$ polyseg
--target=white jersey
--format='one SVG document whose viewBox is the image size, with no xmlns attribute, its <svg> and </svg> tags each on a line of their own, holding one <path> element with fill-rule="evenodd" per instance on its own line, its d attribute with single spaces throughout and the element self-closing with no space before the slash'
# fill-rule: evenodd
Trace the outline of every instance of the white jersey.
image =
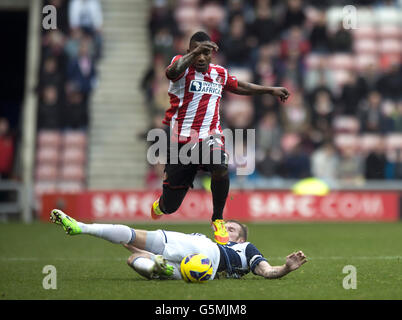
<svg viewBox="0 0 402 320">
<path fill-rule="evenodd" d="M 197 72 L 193 66 L 188 67 L 177 79 L 170 79 L 170 84 L 168 92 L 170 99 L 170 108 L 166 111 L 163 123 L 169 124 L 174 133 L 181 137 L 189 137 L 196 134 L 198 139 L 203 139 L 212 134 L 223 134 L 220 125 L 219 106 L 223 91 L 237 88 L 237 79 L 229 74 L 226 68 L 214 64 L 210 64 L 207 72 Z M 171 65 L 181 57 L 179 54 L 172 59 Z"/>
<path fill-rule="evenodd" d="M 204 254 L 210 259 L 213 269 L 213 273 L 210 280 L 214 279 L 220 262 L 220 251 L 217 244 L 203 234 L 186 234 L 178 232 L 157 230 L 162 233 L 163 233 L 165 245 L 162 254 L 165 259 L 174 267 L 173 279 L 181 279 L 180 264 L 184 257 L 190 254 Z"/>
</svg>

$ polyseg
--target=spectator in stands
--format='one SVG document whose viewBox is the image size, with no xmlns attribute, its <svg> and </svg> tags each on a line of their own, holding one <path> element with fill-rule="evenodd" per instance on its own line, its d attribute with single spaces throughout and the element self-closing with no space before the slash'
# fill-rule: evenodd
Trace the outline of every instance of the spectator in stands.
<svg viewBox="0 0 402 320">
<path fill-rule="evenodd" d="M 327 20 L 325 11 L 319 11 L 317 19 L 314 24 L 310 33 L 309 40 L 311 47 L 312 52 L 319 53 L 328 53 L 330 46 L 330 39 L 327 28 Z"/>
<path fill-rule="evenodd" d="M 350 30 L 343 28 L 343 22 L 341 21 L 338 26 L 338 28 L 332 36 L 331 39 L 331 47 L 333 52 L 352 52 L 353 39 Z"/>
<path fill-rule="evenodd" d="M 95 32 L 101 32 L 103 24 L 103 16 L 101 6 L 98 0 L 70 0 L 69 5 L 69 24 L 71 29 L 78 28 L 82 28 L 86 31 L 92 34 Z"/>
<path fill-rule="evenodd" d="M 0 118 L 0 179 L 7 179 L 11 177 L 13 167 L 14 153 L 14 140 L 9 130 L 9 121 L 5 118 Z"/>
<path fill-rule="evenodd" d="M 235 15 L 230 22 L 229 30 L 227 34 L 223 37 L 221 50 L 225 54 L 226 60 L 228 67 L 243 67 L 248 66 L 250 57 L 250 52 L 251 48 L 246 30 L 246 27 L 243 15 Z"/>
<path fill-rule="evenodd" d="M 352 147 L 346 147 L 342 149 L 339 160 L 338 173 L 338 179 L 346 185 L 361 185 L 364 181 L 364 161 L 358 153 L 355 147 L 351 146 Z"/>
<path fill-rule="evenodd" d="M 168 28 L 170 33 L 176 36 L 178 35 L 178 31 L 176 23 L 171 9 L 168 4 L 166 0 L 156 0 L 158 1 L 153 1 L 153 5 L 151 11 L 149 23 L 148 23 L 151 39 L 153 39 L 156 34 L 160 29 L 164 28 Z"/>
<path fill-rule="evenodd" d="M 289 179 L 303 179 L 308 177 L 311 175 L 310 168 L 310 157 L 303 149 L 299 141 L 294 147 L 290 148 L 290 150 L 284 155 L 280 170 L 283 177 Z"/>
<path fill-rule="evenodd" d="M 395 62 L 390 66 L 382 76 L 378 79 L 377 86 L 378 91 L 382 94 L 384 98 L 388 98 L 395 101 L 402 98 L 402 65 Z"/>
<path fill-rule="evenodd" d="M 383 102 L 382 97 L 380 93 L 376 91 L 371 91 L 368 95 L 367 101 L 366 99 L 359 108 L 358 117 L 360 119 L 362 132 L 384 133 L 393 129 L 393 124 L 391 119 L 383 114 L 382 107 Z"/>
<path fill-rule="evenodd" d="M 60 71 L 56 57 L 50 56 L 49 57 L 45 59 L 43 64 L 43 68 L 41 71 L 39 82 L 39 91 L 43 90 L 46 86 L 53 85 L 57 88 L 60 94 L 63 88 L 64 79 L 62 71 L 61 73 Z"/>
<path fill-rule="evenodd" d="M 281 56 L 283 59 L 287 59 L 291 56 L 303 57 L 307 53 L 310 51 L 310 44 L 304 33 L 303 29 L 297 26 L 293 26 L 288 32 L 285 38 L 281 42 Z"/>
<path fill-rule="evenodd" d="M 61 122 L 61 111 L 58 90 L 56 86 L 52 85 L 47 85 L 43 90 L 41 94 L 42 96 L 41 101 L 38 107 L 38 129 L 59 129 Z"/>
<path fill-rule="evenodd" d="M 394 131 L 402 133 L 402 98 L 396 105 L 396 107 L 393 116 L 392 115 L 394 122 Z"/>
<path fill-rule="evenodd" d="M 306 20 L 306 16 L 304 12 L 303 4 L 301 0 L 288 0 L 287 3 L 284 16 L 282 19 L 283 23 L 282 24 L 282 30 L 284 31 L 294 26 L 301 27 L 303 27 Z"/>
<path fill-rule="evenodd" d="M 335 106 L 332 100 L 331 102 L 331 97 L 327 91 L 324 90 L 317 93 L 315 100 L 312 106 L 312 125 L 318 135 L 319 135 L 318 140 L 322 140 L 330 137 L 332 133 L 332 124 L 333 118 L 335 111 Z"/>
<path fill-rule="evenodd" d="M 329 141 L 324 143 L 321 147 L 317 149 L 312 153 L 311 160 L 311 167 L 312 175 L 317 178 L 324 180 L 328 183 L 333 183 L 337 180 L 339 160 L 336 148 L 331 141 Z"/>
<path fill-rule="evenodd" d="M 272 11 L 270 7 L 269 1 L 265 0 L 257 1 L 255 8 L 255 20 L 250 24 L 249 28 L 250 32 L 255 39 L 255 43 L 259 46 L 269 43 L 278 38 L 279 28 L 275 20 L 272 15 Z"/>
<path fill-rule="evenodd" d="M 81 41 L 78 57 L 71 60 L 68 65 L 67 72 L 67 77 L 68 81 L 74 85 L 84 96 L 84 103 L 87 104 L 89 96 L 92 90 L 95 86 L 96 76 L 95 66 L 94 61 L 90 55 L 90 44 L 88 40 L 84 41 Z"/>
<path fill-rule="evenodd" d="M 62 109 L 62 124 L 64 128 L 69 129 L 87 129 L 88 123 L 88 106 L 89 105 L 85 104 L 83 94 L 77 89 L 72 86 L 67 86 L 66 91 L 66 99 Z"/>
<path fill-rule="evenodd" d="M 281 122 L 286 132 L 292 132 L 301 134 L 310 128 L 311 124 L 311 115 L 309 109 L 306 104 L 302 95 L 300 92 L 294 92 L 291 99 L 286 107 L 280 108 Z"/>
<path fill-rule="evenodd" d="M 385 146 L 383 141 L 381 140 L 375 147 L 373 151 L 369 153 L 365 161 L 365 178 L 368 180 L 381 180 L 385 178 L 385 170 L 387 161 L 385 154 Z"/>
<path fill-rule="evenodd" d="M 54 57 L 57 61 L 57 65 L 61 68 L 67 64 L 67 59 L 66 55 L 64 51 L 65 39 L 66 39 L 62 32 L 58 30 L 51 30 L 46 32 L 42 38 L 42 61 L 46 60 L 46 58 L 50 57 Z"/>
<path fill-rule="evenodd" d="M 256 137 L 257 147 L 259 151 L 276 150 L 280 150 L 280 143 L 282 134 L 282 130 L 278 122 L 277 118 L 276 113 L 272 112 L 267 112 L 264 116 L 259 123 L 256 132 Z"/>
<path fill-rule="evenodd" d="M 69 24 L 71 29 L 80 28 L 86 33 L 92 36 L 94 39 L 96 47 L 96 58 L 101 57 L 102 45 L 102 38 L 103 16 L 102 10 L 100 5 L 99 0 L 71 0 L 69 4 Z"/>
<path fill-rule="evenodd" d="M 153 52 L 154 56 L 162 56 L 165 64 L 166 65 L 170 64 L 170 61 L 175 54 L 174 53 L 174 39 L 172 35 L 167 27 L 163 27 L 156 31 L 156 32 L 153 38 L 153 44 L 152 42 Z"/>
<path fill-rule="evenodd" d="M 351 71 L 347 80 L 342 88 L 340 99 L 341 107 L 342 114 L 351 115 L 357 115 L 358 109 L 359 104 L 366 95 L 366 88 L 367 86 L 365 82 L 364 78 L 360 77 L 358 78 L 357 74 L 353 71 Z"/>
</svg>

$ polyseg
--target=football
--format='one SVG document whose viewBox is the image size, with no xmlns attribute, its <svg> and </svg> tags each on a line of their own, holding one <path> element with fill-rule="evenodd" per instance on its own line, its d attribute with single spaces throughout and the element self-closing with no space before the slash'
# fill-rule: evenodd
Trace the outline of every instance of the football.
<svg viewBox="0 0 402 320">
<path fill-rule="evenodd" d="M 185 282 L 199 283 L 203 283 L 207 281 L 211 278 L 213 271 L 212 264 L 210 260 L 206 255 L 200 254 L 192 254 L 188 255 L 182 260 L 180 269 L 182 277 Z"/>
</svg>

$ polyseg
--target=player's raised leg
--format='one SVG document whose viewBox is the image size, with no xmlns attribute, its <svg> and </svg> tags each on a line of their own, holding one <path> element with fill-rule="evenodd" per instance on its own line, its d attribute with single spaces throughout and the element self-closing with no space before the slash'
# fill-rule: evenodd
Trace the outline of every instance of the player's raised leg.
<svg viewBox="0 0 402 320">
<path fill-rule="evenodd" d="M 113 243 L 124 243 L 126 244 L 131 243 L 137 239 L 139 230 L 136 231 L 128 226 L 115 224 L 87 224 L 77 221 L 73 218 L 66 214 L 62 211 L 58 209 L 52 209 L 50 216 L 50 220 L 54 223 L 61 225 L 68 235 L 72 235 L 87 234 L 95 236 L 109 241 Z M 138 239 L 138 242 L 145 242 L 145 240 Z"/>
</svg>

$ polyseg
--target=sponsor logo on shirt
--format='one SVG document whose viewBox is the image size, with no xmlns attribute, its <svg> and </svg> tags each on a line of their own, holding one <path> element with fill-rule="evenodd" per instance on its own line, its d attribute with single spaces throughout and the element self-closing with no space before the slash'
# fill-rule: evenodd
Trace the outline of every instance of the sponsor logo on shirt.
<svg viewBox="0 0 402 320">
<path fill-rule="evenodd" d="M 198 80 L 192 80 L 190 83 L 189 91 L 195 93 L 208 94 L 221 96 L 222 92 L 222 85 L 217 83 L 210 82 Z"/>
</svg>

